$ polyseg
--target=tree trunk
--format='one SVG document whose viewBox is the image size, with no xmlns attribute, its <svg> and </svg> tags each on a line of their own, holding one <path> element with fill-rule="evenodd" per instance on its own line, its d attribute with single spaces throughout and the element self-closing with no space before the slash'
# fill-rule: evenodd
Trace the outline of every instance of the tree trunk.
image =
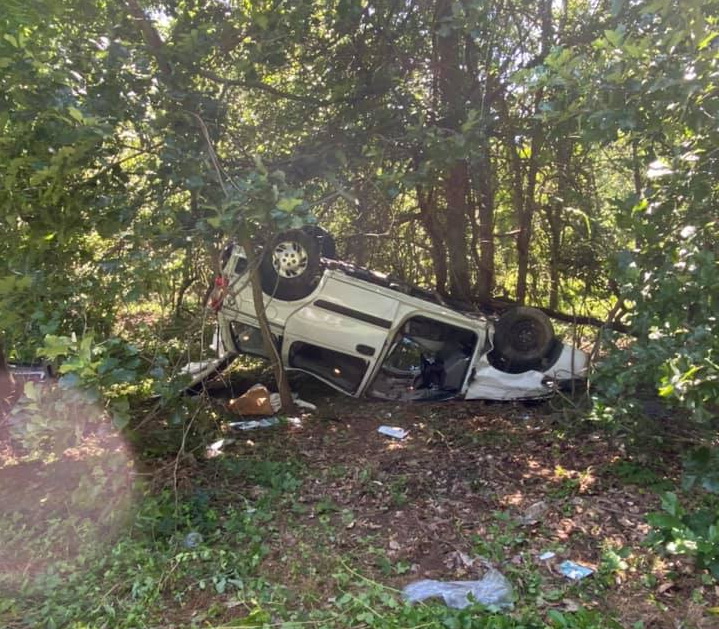
<svg viewBox="0 0 719 629">
<path fill-rule="evenodd" d="M 261 286 L 259 271 L 259 265 L 255 255 L 253 245 L 247 232 L 243 230 L 240 237 L 239 241 L 247 256 L 248 266 L 251 271 L 251 282 L 254 306 L 263 342 L 264 349 L 271 362 L 282 406 L 282 410 L 286 413 L 294 413 L 296 409 L 285 371 L 277 348 L 274 341 L 266 314 L 263 294 Z"/>
<path fill-rule="evenodd" d="M 155 57 L 159 69 L 163 76 L 165 81 L 170 81 L 172 77 L 172 68 L 165 58 L 164 51 L 164 43 L 153 23 L 147 16 L 143 8 L 137 0 L 125 0 L 126 5 L 153 56 Z"/>
<path fill-rule="evenodd" d="M 4 343 L 2 338 L 0 338 L 0 418 L 9 410 L 12 404 L 12 399 L 15 392 L 15 384 L 14 379 L 9 369 L 6 358 L 4 348 Z"/>
<path fill-rule="evenodd" d="M 531 213 L 524 211 L 519 214 L 519 232 L 516 245 L 518 265 L 516 278 L 516 299 L 519 304 L 524 304 L 526 300 L 527 288 L 527 282 L 529 263 L 529 247 L 531 239 Z"/>
<path fill-rule="evenodd" d="M 549 244 L 550 248 L 549 263 L 550 286 L 549 297 L 549 310 L 557 310 L 559 305 L 560 271 L 559 267 L 560 259 L 561 237 L 561 210 L 558 203 L 552 202 L 546 206 L 546 217 L 549 229 Z"/>
<path fill-rule="evenodd" d="M 430 249 L 436 278 L 435 287 L 439 294 L 446 296 L 447 292 L 448 270 L 447 265 L 446 248 L 442 234 L 442 231 L 433 208 L 434 190 L 432 189 L 425 193 L 420 185 L 416 187 L 417 197 L 422 221 L 430 240 L 431 247 Z"/>
<path fill-rule="evenodd" d="M 540 154 L 544 140 L 543 130 L 538 122 L 534 123 L 531 133 L 529 157 L 524 161 L 520 155 L 520 148 L 516 144 L 518 134 L 505 101 L 503 101 L 501 111 L 504 118 L 504 138 L 507 147 L 512 178 L 512 197 L 517 218 L 517 238 L 516 242 L 517 258 L 516 300 L 520 304 L 524 304 L 526 299 L 532 229 L 532 223 L 536 206 L 535 194 L 540 161 Z M 541 90 L 535 96 L 535 111 L 537 111 L 542 98 Z"/>
<path fill-rule="evenodd" d="M 445 196 L 447 204 L 446 229 L 446 239 L 449 261 L 449 276 L 450 292 L 452 296 L 463 301 L 471 301 L 471 284 L 468 259 L 467 230 L 468 205 L 467 201 L 469 184 L 466 163 L 460 162 L 452 167 L 445 182 Z"/>
<path fill-rule="evenodd" d="M 495 254 L 494 229 L 494 191 L 492 177 L 492 166 L 489 154 L 489 147 L 485 144 L 481 163 L 476 172 L 476 185 L 478 196 L 479 246 L 480 250 L 476 296 L 481 304 L 486 304 L 491 300 L 494 288 L 495 276 L 494 258 Z"/>
<path fill-rule="evenodd" d="M 471 300 L 471 284 L 469 268 L 467 239 L 469 215 L 469 173 L 466 161 L 461 158 L 445 164 L 443 178 L 446 207 L 445 234 L 449 265 L 449 289 L 453 297 L 466 301 Z M 436 64 L 436 76 L 444 127 L 456 133 L 461 133 L 461 125 L 466 109 L 464 90 L 466 79 L 462 64 L 460 28 L 453 23 L 452 0 L 439 0 L 436 7 L 436 19 L 434 41 Z"/>
<path fill-rule="evenodd" d="M 558 140 L 556 159 L 557 169 L 557 187 L 556 200 L 551 201 L 546 208 L 546 214 L 549 231 L 550 254 L 549 259 L 550 283 L 549 306 L 550 310 L 557 310 L 559 306 L 560 274 L 560 268 L 563 224 L 562 223 L 562 207 L 568 204 L 572 193 L 572 187 L 570 179 L 570 165 L 573 149 L 572 142 L 565 137 Z"/>
</svg>

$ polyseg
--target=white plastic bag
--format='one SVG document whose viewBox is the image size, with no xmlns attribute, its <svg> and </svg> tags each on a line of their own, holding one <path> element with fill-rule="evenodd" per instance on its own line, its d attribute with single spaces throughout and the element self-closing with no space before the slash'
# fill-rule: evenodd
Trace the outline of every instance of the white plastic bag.
<svg viewBox="0 0 719 629">
<path fill-rule="evenodd" d="M 407 601 L 412 603 L 435 597 L 442 597 L 447 606 L 454 608 L 462 609 L 475 602 L 500 609 L 511 609 L 513 605 L 513 590 L 510 582 L 497 570 L 492 567 L 480 581 L 457 581 L 445 582 L 434 580 L 422 580 L 407 585 L 403 590 L 403 596 Z"/>
</svg>

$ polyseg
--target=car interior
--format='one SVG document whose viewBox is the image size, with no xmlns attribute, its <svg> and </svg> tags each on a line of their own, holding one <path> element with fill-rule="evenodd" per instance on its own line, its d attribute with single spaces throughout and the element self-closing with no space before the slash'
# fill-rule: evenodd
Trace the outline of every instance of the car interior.
<svg viewBox="0 0 719 629">
<path fill-rule="evenodd" d="M 421 316 L 408 319 L 393 339 L 388 353 L 370 387 L 369 395 L 384 399 L 399 400 L 444 399 L 453 397 L 460 392 L 478 340 L 475 332 Z"/>
</svg>

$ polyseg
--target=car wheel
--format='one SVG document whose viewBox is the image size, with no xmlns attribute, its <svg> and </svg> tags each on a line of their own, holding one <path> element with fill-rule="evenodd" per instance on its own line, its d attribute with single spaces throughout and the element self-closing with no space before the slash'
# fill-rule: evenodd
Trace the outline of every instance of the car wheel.
<svg viewBox="0 0 719 629">
<path fill-rule="evenodd" d="M 506 312 L 500 317 L 495 327 L 493 357 L 500 368 L 511 373 L 517 373 L 533 369 L 541 369 L 545 358 L 550 354 L 554 343 L 554 330 L 550 319 L 541 311 L 534 308 L 520 306 Z"/>
<path fill-rule="evenodd" d="M 319 244 L 316 239 L 302 230 L 288 230 L 277 235 L 263 255 L 260 267 L 261 284 L 265 293 L 283 301 L 291 301 L 304 298 L 314 290 L 319 276 L 320 264 Z"/>
<path fill-rule="evenodd" d="M 319 247 L 319 252 L 321 257 L 334 260 L 337 259 L 336 247 L 334 239 L 328 231 L 316 225 L 304 225 L 301 230 L 317 240 Z"/>
</svg>

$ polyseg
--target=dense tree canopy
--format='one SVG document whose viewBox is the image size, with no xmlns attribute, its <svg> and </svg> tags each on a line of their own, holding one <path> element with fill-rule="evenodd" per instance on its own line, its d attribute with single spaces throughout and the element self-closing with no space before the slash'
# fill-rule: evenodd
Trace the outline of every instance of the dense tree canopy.
<svg viewBox="0 0 719 629">
<path fill-rule="evenodd" d="M 46 335 L 120 334 L 128 313 L 147 303 L 161 304 L 165 316 L 194 305 L 187 292 L 203 293 L 220 246 L 228 238 L 262 238 L 282 228 L 318 220 L 336 234 L 341 253 L 351 259 L 481 306 L 497 295 L 577 314 L 623 313 L 638 339 L 606 362 L 614 396 L 646 385 L 704 415 L 719 396 L 716 320 L 719 290 L 717 267 L 717 2 L 621 1 L 339 0 L 195 1 L 7 0 L 0 9 L 0 222 L 0 329 L 8 356 L 29 359 Z"/>
</svg>

